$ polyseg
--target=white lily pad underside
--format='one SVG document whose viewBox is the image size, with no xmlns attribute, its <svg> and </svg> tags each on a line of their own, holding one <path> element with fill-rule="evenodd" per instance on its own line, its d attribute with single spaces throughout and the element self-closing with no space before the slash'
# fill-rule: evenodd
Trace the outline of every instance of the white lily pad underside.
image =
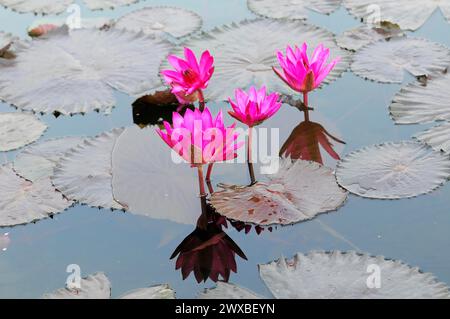
<svg viewBox="0 0 450 319">
<path fill-rule="evenodd" d="M 354 252 L 335 252 L 312 252 L 306 255 L 298 254 L 292 259 L 281 259 L 259 267 L 261 277 L 275 298 L 286 299 L 395 299 L 449 299 L 450 295 L 448 288 L 444 283 L 438 282 L 431 273 L 423 273 L 417 268 L 413 268 L 398 261 L 388 260 L 381 256 L 374 257 Z M 375 279 L 374 269 L 379 272 L 381 286 L 377 288 Z"/>
<path fill-rule="evenodd" d="M 344 4 L 351 14 L 360 19 L 364 19 L 365 22 L 387 21 L 398 24 L 403 30 L 416 30 L 421 27 L 434 12 L 436 10 L 440 8 L 445 18 L 448 20 L 450 19 L 450 2 L 447 0 L 430 0 L 432 1 L 417 0 L 344 0 Z"/>
<path fill-rule="evenodd" d="M 431 192 L 445 183 L 450 176 L 450 159 L 442 153 L 433 150 L 424 144 L 413 141 L 405 141 L 403 142 L 392 142 L 379 145 L 369 146 L 349 154 L 338 164 L 336 175 L 338 183 L 350 192 L 363 197 L 382 199 L 397 199 L 414 197 Z"/>
<path fill-rule="evenodd" d="M 369 44 L 375 42 L 382 40 L 389 40 L 394 37 L 399 37 L 405 34 L 396 26 L 388 23 L 384 23 L 378 27 L 371 27 L 364 25 L 348 30 L 344 32 L 340 35 L 336 37 L 336 41 L 339 46 L 345 49 L 349 50 L 356 51 Z"/>
<path fill-rule="evenodd" d="M 68 287 L 59 289 L 51 293 L 44 294 L 42 298 L 45 299 L 110 299 L 112 287 L 109 279 L 104 273 L 100 272 L 81 279 L 79 288 Z M 165 285 L 161 285 L 138 289 L 127 293 L 117 299 L 175 299 L 175 293 L 166 283 Z"/>
<path fill-rule="evenodd" d="M 116 102 L 114 95 L 114 89 L 133 96 L 138 96 L 158 89 L 162 85 L 158 74 L 161 61 L 166 57 L 171 47 L 169 43 L 151 36 L 122 30 L 112 29 L 108 31 L 104 31 L 93 29 L 83 29 L 67 31 L 63 28 L 55 32 L 51 32 L 46 36 L 34 41 L 28 46 L 18 51 L 13 64 L 6 66 L 0 66 L 0 98 L 5 101 L 21 109 L 43 113 L 49 113 L 58 112 L 65 115 L 95 111 L 110 113 Z"/>
<path fill-rule="evenodd" d="M 426 123 L 443 120 L 450 121 L 450 72 L 443 76 L 439 76 L 428 81 L 425 86 L 419 83 L 412 83 L 401 89 L 394 98 L 390 108 L 391 115 L 395 122 L 399 124 L 409 124 Z"/>
<path fill-rule="evenodd" d="M 0 151 L 10 151 L 18 149 L 36 141 L 40 138 L 47 128 L 47 126 L 32 114 L 16 113 L 0 113 Z"/>
<path fill-rule="evenodd" d="M 53 174 L 53 170 L 61 157 L 68 151 L 79 144 L 83 141 L 83 137 L 65 137 L 63 138 L 59 138 L 48 140 L 29 146 L 18 154 L 15 159 L 13 165 L 15 172 L 27 180 L 34 181 L 44 177 L 51 177 Z"/>
<path fill-rule="evenodd" d="M 309 10 L 315 11 L 324 14 L 329 14 L 335 11 L 341 6 L 342 0 L 247 0 L 249 9 L 255 13 L 262 16 L 272 18 L 302 19 L 307 19 Z"/>
<path fill-rule="evenodd" d="M 183 56 L 183 47 L 189 47 L 199 56 L 204 50 L 208 49 L 215 59 L 215 71 L 213 78 L 205 92 L 207 99 L 218 101 L 224 100 L 233 95 L 236 87 L 246 89 L 253 85 L 259 87 L 264 85 L 270 90 L 290 95 L 294 92 L 281 80 L 276 76 L 272 69 L 273 65 L 279 67 L 276 55 L 276 50 L 285 50 L 286 45 L 300 45 L 304 42 L 308 43 L 311 51 L 322 42 L 325 47 L 330 48 L 331 55 L 330 60 L 339 56 L 341 60 L 328 76 L 324 83 L 329 83 L 337 79 L 341 74 L 347 70 L 350 62 L 350 52 L 337 47 L 333 34 L 321 28 L 306 24 L 300 21 L 286 20 L 257 19 L 219 27 L 209 32 L 192 38 L 187 41 L 181 46 L 175 49 L 173 53 L 178 56 Z M 162 64 L 162 69 L 173 69 L 166 61 Z"/>
<path fill-rule="evenodd" d="M 35 182 L 28 181 L 18 176 L 12 169 L 10 164 L 0 166 L 0 200 L 0 227 L 5 227 L 26 224 L 40 220 L 61 212 L 70 207 L 72 203 L 65 199 L 61 193 L 57 192 L 51 183 L 49 178 L 43 178 Z"/>
<path fill-rule="evenodd" d="M 59 161 L 54 170 L 52 181 L 56 188 L 64 194 L 68 198 L 93 207 L 98 207 L 116 209 L 123 209 L 123 207 L 113 199 L 111 183 L 112 178 L 111 155 L 116 140 L 123 131 L 123 129 L 114 129 L 113 131 L 103 133 L 96 137 L 86 139 L 80 144 L 68 151 Z"/>
<path fill-rule="evenodd" d="M 58 14 L 66 11 L 70 5 L 76 2 L 75 0 L 0 0 L 0 5 L 4 6 L 18 12 L 25 13 L 48 14 Z M 89 9 L 93 10 L 112 9 L 118 7 L 135 3 L 140 0 L 82 0 Z"/>
<path fill-rule="evenodd" d="M 113 170 L 113 178 L 112 182 L 114 198 L 125 207 L 130 213 L 157 219 L 169 220 L 177 223 L 195 225 L 201 213 L 196 169 L 191 168 L 189 164 L 183 163 L 177 164 L 172 161 L 171 152 L 158 135 L 153 127 L 148 127 L 141 129 L 137 125 L 126 129 L 118 139 L 114 149 L 112 162 Z M 174 153 L 174 158 L 179 159 L 178 155 Z"/>
<path fill-rule="evenodd" d="M 402 83 L 404 78 L 404 72 L 406 71 L 417 77 L 420 76 L 428 76 L 435 73 L 443 72 L 450 66 L 450 50 L 442 45 L 424 39 L 400 37 L 402 38 L 394 38 L 389 41 L 379 41 L 368 45 L 362 48 L 355 53 L 353 62 L 351 68 L 354 73 L 363 78 L 384 83 Z"/>
<path fill-rule="evenodd" d="M 443 151 L 446 155 L 450 155 L 450 124 L 449 122 L 436 126 L 424 132 L 418 134 L 413 136 L 418 140 L 430 146 L 434 149 L 438 151 Z"/>
<path fill-rule="evenodd" d="M 195 12 L 181 8 L 161 6 L 162 7 L 147 7 L 132 12 L 122 17 L 116 22 L 115 27 L 121 29 L 125 29 L 131 31 L 138 32 L 142 31 L 146 34 L 150 34 L 161 35 L 168 34 L 174 37 L 178 38 L 186 36 L 201 29 L 202 25 L 202 18 Z"/>
<path fill-rule="evenodd" d="M 231 186 L 213 194 L 211 198 L 211 203 L 218 212 L 229 219 L 266 226 L 276 224 L 286 225 L 314 218 L 318 214 L 336 210 L 343 205 L 347 197 L 347 192 L 338 186 L 332 170 L 314 162 L 300 161 L 292 161 L 289 159 L 280 161 L 280 168 L 277 174 L 269 176 L 270 181 L 266 183 L 260 182 L 250 187 Z"/>
</svg>

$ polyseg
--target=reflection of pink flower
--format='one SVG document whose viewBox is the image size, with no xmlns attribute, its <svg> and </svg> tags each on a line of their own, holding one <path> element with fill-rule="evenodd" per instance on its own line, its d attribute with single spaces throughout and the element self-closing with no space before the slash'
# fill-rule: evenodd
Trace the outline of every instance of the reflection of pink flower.
<svg viewBox="0 0 450 319">
<path fill-rule="evenodd" d="M 172 259 L 178 256 L 176 263 L 176 270 L 181 269 L 183 280 L 187 278 L 193 271 L 197 282 L 205 281 L 209 278 L 216 283 L 220 279 L 228 282 L 231 272 L 237 272 L 236 255 L 246 260 L 248 259 L 243 252 L 237 245 L 222 229 L 225 221 L 219 216 L 212 212 L 212 208 L 209 205 L 206 212 L 199 218 L 196 229 L 188 236 L 183 241 L 176 249 L 170 258 Z"/>
<path fill-rule="evenodd" d="M 345 144 L 345 142 L 329 134 L 322 125 L 310 121 L 306 121 L 299 124 L 293 131 L 280 150 L 280 156 L 289 157 L 293 159 L 300 159 L 310 161 L 314 161 L 323 164 L 322 154 L 321 156 L 320 146 L 322 146 L 331 157 L 336 160 L 340 160 L 340 156 L 333 150 L 333 145 L 330 141 L 330 138 L 338 143 Z"/>
<path fill-rule="evenodd" d="M 184 60 L 171 54 L 168 58 L 169 63 L 173 66 L 175 70 L 165 70 L 161 72 L 165 80 L 172 88 L 172 92 L 179 98 L 179 103 L 188 104 L 202 98 L 202 90 L 206 89 L 208 83 L 214 72 L 214 68 L 213 66 L 214 60 L 208 51 L 203 52 L 199 63 L 194 53 L 188 48 L 184 49 L 185 60 Z"/>
<path fill-rule="evenodd" d="M 44 35 L 53 30 L 58 28 L 58 26 L 57 25 L 49 24 L 42 24 L 28 31 L 28 35 L 31 37 L 38 37 Z"/>
<path fill-rule="evenodd" d="M 269 118 L 277 112 L 281 106 L 281 102 L 278 101 L 279 97 L 279 93 L 273 93 L 267 96 L 265 85 L 260 90 L 256 90 L 255 87 L 251 87 L 248 94 L 240 89 L 235 89 L 235 97 L 237 101 L 233 102 L 230 97 L 229 102 L 234 111 L 229 111 L 230 115 L 239 121 L 251 127 L 261 124 L 264 121 Z"/>
<path fill-rule="evenodd" d="M 173 113 L 173 126 L 164 120 L 165 131 L 158 129 L 157 132 L 166 143 L 182 157 L 188 162 L 195 166 L 222 161 L 231 160 L 237 157 L 236 150 L 243 145 L 236 142 L 238 134 L 235 130 L 235 124 L 225 128 L 221 112 L 213 119 L 209 109 L 205 108 L 203 112 L 197 109 L 193 111 L 188 108 L 183 116 L 176 112 Z"/>
<path fill-rule="evenodd" d="M 275 68 L 272 68 L 278 76 L 288 85 L 294 90 L 298 92 L 306 93 L 313 90 L 318 87 L 334 67 L 339 61 L 339 58 L 335 59 L 328 64 L 326 64 L 330 54 L 329 49 L 320 44 L 314 51 L 310 59 L 307 54 L 307 45 L 305 42 L 300 49 L 296 46 L 294 50 L 289 46 L 287 46 L 285 57 L 281 51 L 277 51 L 278 58 L 282 71 Z"/>
</svg>

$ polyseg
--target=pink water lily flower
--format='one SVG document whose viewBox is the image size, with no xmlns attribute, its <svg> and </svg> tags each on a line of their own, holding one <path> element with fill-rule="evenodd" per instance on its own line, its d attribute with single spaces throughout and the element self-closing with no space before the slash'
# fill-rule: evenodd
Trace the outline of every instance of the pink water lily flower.
<svg viewBox="0 0 450 319">
<path fill-rule="evenodd" d="M 164 141 L 169 146 L 188 162 L 193 166 L 199 166 L 216 162 L 220 162 L 233 159 L 237 157 L 237 149 L 241 147 L 242 143 L 237 143 L 238 134 L 235 129 L 235 123 L 227 128 L 224 124 L 221 110 L 214 120 L 207 106 L 204 111 L 187 109 L 183 116 L 176 112 L 173 113 L 173 123 L 172 127 L 167 121 L 164 121 L 165 130 L 158 129 L 157 132 Z"/>
<path fill-rule="evenodd" d="M 214 72 L 214 66 L 213 68 L 214 59 L 208 51 L 204 51 L 201 56 L 200 61 L 198 61 L 193 51 L 186 47 L 184 50 L 185 59 L 182 59 L 174 55 L 170 55 L 168 58 L 169 63 L 173 66 L 175 70 L 163 70 L 162 74 L 165 80 L 172 88 L 172 93 L 176 95 L 180 103 L 184 104 L 188 104 L 199 100 L 204 103 L 202 90 L 206 89 L 211 78 Z"/>
<path fill-rule="evenodd" d="M 235 89 L 235 102 L 229 97 L 229 102 L 234 111 L 227 112 L 234 118 L 250 127 L 253 127 L 260 124 L 275 114 L 280 108 L 282 104 L 279 100 L 280 95 L 277 93 L 272 93 L 267 95 L 265 86 L 263 86 L 257 91 L 255 87 L 251 87 L 247 93 L 240 89 Z"/>
<path fill-rule="evenodd" d="M 315 49 L 311 57 L 308 57 L 307 51 L 308 47 L 305 42 L 300 49 L 296 45 L 294 49 L 287 45 L 286 53 L 285 57 L 281 51 L 276 52 L 282 71 L 274 67 L 272 68 L 280 78 L 295 91 L 305 93 L 309 92 L 319 87 L 330 72 L 340 60 L 340 57 L 333 60 L 327 65 L 327 61 L 330 55 L 330 50 L 321 44 Z"/>
</svg>

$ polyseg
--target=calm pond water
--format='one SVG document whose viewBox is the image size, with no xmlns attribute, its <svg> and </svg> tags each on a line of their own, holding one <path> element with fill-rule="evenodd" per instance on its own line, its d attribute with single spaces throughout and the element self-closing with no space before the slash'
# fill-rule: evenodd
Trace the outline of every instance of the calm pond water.
<svg viewBox="0 0 450 319">
<path fill-rule="evenodd" d="M 66 268 L 70 263 L 80 265 L 83 276 L 99 271 L 105 272 L 112 283 L 112 295 L 116 297 L 130 290 L 160 283 L 168 283 L 174 288 L 179 298 L 193 298 L 205 288 L 215 286 L 211 280 L 199 285 L 192 275 L 184 282 L 169 257 L 181 241 L 193 231 L 193 227 L 116 212 L 77 205 L 53 218 L 24 226 L 0 229 L 1 233 L 9 232 L 11 241 L 8 251 L 0 252 L 0 298 L 38 298 L 43 294 L 64 286 L 67 277 Z M 253 231 L 247 235 L 230 227 L 227 231 L 230 236 L 246 254 L 248 262 L 236 257 L 239 273 L 231 275 L 230 281 L 266 296 L 271 296 L 258 276 L 257 265 L 277 259 L 282 256 L 290 257 L 299 252 L 306 253 L 312 250 L 356 250 L 400 260 L 435 274 L 440 281 L 450 284 L 450 212 L 450 184 L 430 194 L 419 198 L 396 201 L 369 200 L 350 195 L 347 204 L 337 212 L 321 215 L 314 220 L 287 227 L 281 227 L 258 235 Z M 409 140 L 415 133 L 423 130 L 425 126 L 396 126 L 389 116 L 388 107 L 394 95 L 402 86 L 381 84 L 363 80 L 347 71 L 341 79 L 310 95 L 310 103 L 319 109 L 311 118 L 321 123 L 332 133 L 348 142 L 341 155 L 364 146 L 387 141 Z M 141 7 L 160 4 L 184 7 L 198 12 L 204 19 L 204 31 L 223 24 L 255 17 L 247 8 L 245 0 L 165 0 L 161 1 L 143 1 L 131 6 L 108 11 L 91 12 L 82 6 L 82 17 L 104 16 L 115 18 Z M 49 127 L 42 139 L 74 135 L 93 135 L 119 127 L 133 125 L 132 105 L 133 99 L 123 94 L 115 93 L 119 103 L 110 116 L 95 113 L 82 116 L 56 118 L 51 115 L 39 116 Z M 311 13 L 309 22 L 322 26 L 336 34 L 359 25 L 357 21 L 342 8 L 329 16 Z M 413 34 L 450 46 L 450 26 L 443 18 L 440 12 L 436 12 L 426 24 Z M 281 142 L 286 140 L 293 129 L 302 121 L 303 114 L 285 104 L 281 111 L 264 125 L 268 127 L 279 127 Z M 37 18 L 31 14 L 19 14 L 0 7 L 0 30 L 26 37 L 26 28 Z M 236 170 L 235 176 L 216 176 L 215 182 L 242 182 L 242 171 Z M 0 103 L 0 112 L 15 111 L 8 104 Z M 226 104 L 210 105 L 215 112 Z M 14 160 L 15 152 L 5 154 L 9 160 Z M 414 80 L 409 75 L 404 83 Z"/>
</svg>

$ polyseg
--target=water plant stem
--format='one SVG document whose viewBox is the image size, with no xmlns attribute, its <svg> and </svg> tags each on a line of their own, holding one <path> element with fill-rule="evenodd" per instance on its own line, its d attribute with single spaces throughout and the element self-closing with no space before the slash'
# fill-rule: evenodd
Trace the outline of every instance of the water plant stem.
<svg viewBox="0 0 450 319">
<path fill-rule="evenodd" d="M 253 165 L 252 154 L 252 147 L 253 131 L 253 127 L 249 127 L 248 141 L 247 146 L 247 161 L 250 177 L 251 181 L 251 185 L 257 184 L 256 183 L 256 182 Z"/>
<path fill-rule="evenodd" d="M 198 170 L 198 178 L 200 194 L 201 197 L 206 196 L 204 180 L 203 167 L 202 165 L 199 165 L 197 166 Z"/>
<path fill-rule="evenodd" d="M 303 102 L 304 106 L 303 110 L 306 123 L 307 122 L 309 122 L 309 114 L 308 97 L 308 92 L 304 92 L 303 95 Z"/>
<path fill-rule="evenodd" d="M 200 194 L 201 206 L 202 211 L 202 215 L 206 214 L 207 212 L 207 203 L 206 201 L 207 195 L 205 191 L 204 178 L 203 170 L 203 166 L 202 165 L 198 165 L 197 167 L 198 171 L 198 177 Z"/>
</svg>

